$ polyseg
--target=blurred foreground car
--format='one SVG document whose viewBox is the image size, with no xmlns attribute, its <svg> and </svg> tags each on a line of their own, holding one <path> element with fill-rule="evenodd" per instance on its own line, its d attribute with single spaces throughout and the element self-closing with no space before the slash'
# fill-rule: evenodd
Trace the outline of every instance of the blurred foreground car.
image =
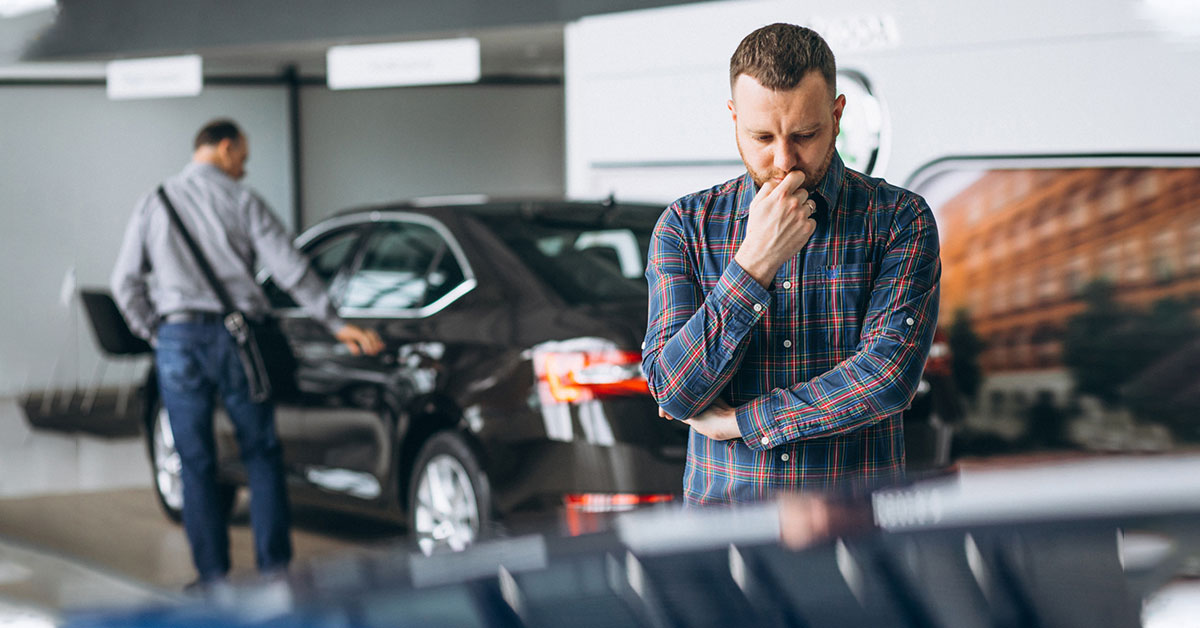
<svg viewBox="0 0 1200 628">
<path fill-rule="evenodd" d="M 298 360 L 297 393 L 278 403 L 277 421 L 293 500 L 406 522 L 424 552 L 444 546 L 459 551 L 515 514 L 567 511 L 566 524 L 585 528 L 585 515 L 672 500 L 680 490 L 688 427 L 659 419 L 639 366 L 648 304 L 643 262 L 660 206 L 601 203 L 519 201 L 456 205 L 398 205 L 351 211 L 319 223 L 297 238 L 345 319 L 379 331 L 388 348 L 375 357 L 352 356 L 264 275 L 260 279 Z M 178 520 L 182 505 L 179 459 L 152 372 L 144 388 L 148 443 L 158 495 L 167 514 Z M 244 478 L 231 425 L 220 415 L 217 424 L 219 471 L 231 499 Z"/>
<path fill-rule="evenodd" d="M 652 509 L 620 515 L 612 532 L 577 537 L 525 536 L 481 543 L 460 554 L 421 555 L 401 551 L 383 551 L 296 569 L 288 581 L 246 585 L 200 602 L 77 618 L 68 628 L 226 626 L 357 627 L 393 626 L 534 627 L 643 626 L 647 627 L 738 626 L 997 628 L 1166 628 L 1200 625 L 1200 474 L 1200 455 L 1021 463 L 1008 467 L 962 467 L 955 475 L 877 491 L 867 500 L 788 495 L 773 503 L 719 509 Z"/>
</svg>

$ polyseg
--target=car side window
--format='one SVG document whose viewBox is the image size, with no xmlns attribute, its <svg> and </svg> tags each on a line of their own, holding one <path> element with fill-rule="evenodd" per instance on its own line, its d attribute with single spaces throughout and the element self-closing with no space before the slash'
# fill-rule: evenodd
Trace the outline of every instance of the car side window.
<svg viewBox="0 0 1200 628">
<path fill-rule="evenodd" d="M 357 240 L 357 230 L 349 233 L 339 234 L 324 240 L 313 247 L 309 255 L 314 272 L 326 282 L 330 282 L 334 276 L 347 260 L 347 258 L 352 251 Z"/>
<path fill-rule="evenodd" d="M 348 278 L 342 306 L 355 308 L 404 310 L 416 309 L 434 302 L 463 282 L 463 271 L 445 239 L 429 225 L 407 222 L 394 222 L 378 228 L 369 242 L 357 271 Z"/>
<path fill-rule="evenodd" d="M 348 256 L 354 251 L 360 233 L 358 227 L 352 227 L 335 231 L 324 235 L 305 246 L 303 251 L 310 261 L 313 270 L 329 287 L 331 293 L 336 294 L 340 289 L 332 283 L 337 273 L 348 260 Z M 263 289 L 273 309 L 289 309 L 299 307 L 292 297 L 278 286 L 272 278 L 267 278 L 263 285 Z"/>
</svg>

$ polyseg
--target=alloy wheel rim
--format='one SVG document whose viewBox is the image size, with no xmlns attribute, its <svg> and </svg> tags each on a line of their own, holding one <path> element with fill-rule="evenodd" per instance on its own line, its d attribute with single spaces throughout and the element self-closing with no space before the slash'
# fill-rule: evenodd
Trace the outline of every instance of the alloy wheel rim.
<svg viewBox="0 0 1200 628">
<path fill-rule="evenodd" d="M 181 457 L 176 447 L 167 412 L 164 406 L 157 413 L 154 426 L 153 437 L 155 482 L 160 495 L 167 506 L 176 511 L 182 511 L 183 495 L 181 472 L 182 468 Z"/>
<path fill-rule="evenodd" d="M 475 491 L 468 473 L 461 463 L 450 455 L 440 454 L 429 461 L 422 471 L 418 484 L 415 508 L 415 535 L 419 549 L 426 555 L 442 549 L 461 551 L 475 541 L 479 528 L 479 513 Z"/>
</svg>

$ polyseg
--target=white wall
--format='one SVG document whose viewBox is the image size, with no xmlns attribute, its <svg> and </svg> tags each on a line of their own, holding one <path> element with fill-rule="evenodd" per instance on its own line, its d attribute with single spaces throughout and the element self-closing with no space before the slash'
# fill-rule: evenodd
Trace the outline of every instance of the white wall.
<svg viewBox="0 0 1200 628">
<path fill-rule="evenodd" d="M 104 87 L 0 87 L 0 269 L 0 397 L 47 385 L 53 380 L 64 387 L 90 378 L 98 357 L 76 301 L 65 307 L 59 300 L 65 274 L 73 268 L 80 286 L 106 286 L 125 226 L 137 198 L 188 163 L 195 132 L 209 119 L 223 114 L 236 118 L 246 129 L 252 143 L 248 181 L 287 217 L 291 203 L 287 161 L 286 120 L 277 113 L 286 110 L 285 92 L 275 88 L 210 88 L 197 98 L 117 102 L 106 100 Z M 115 367 L 107 375 L 111 382 L 132 376 Z"/>
<path fill-rule="evenodd" d="M 563 87 L 559 86 L 496 86 L 485 86 L 336 91 L 315 87 L 302 90 L 303 188 L 306 226 L 341 209 L 423 196 L 465 194 L 561 196 L 564 191 Z"/>
<path fill-rule="evenodd" d="M 616 195 L 666 201 L 742 173 L 727 109 L 729 57 L 741 38 L 756 27 L 780 20 L 809 25 L 825 35 L 838 58 L 839 68 L 865 73 L 885 108 L 890 133 L 876 174 L 903 185 L 921 165 L 945 156 L 1067 153 L 1186 152 L 1200 151 L 1200 129 L 1192 113 L 1200 94 L 1195 68 L 1200 66 L 1200 42 L 1179 41 L 1150 19 L 1143 0 L 964 2 L 957 0 L 903 0 L 813 1 L 718 2 L 587 18 L 569 26 L 566 33 L 567 191 L 570 196 Z"/>
<path fill-rule="evenodd" d="M 0 499 L 36 495 L 106 490 L 131 487 L 148 487 L 152 481 L 146 447 L 140 439 L 107 439 L 89 435 L 61 433 L 49 430 L 31 429 L 23 417 L 23 412 L 12 399 L 0 398 Z"/>
</svg>

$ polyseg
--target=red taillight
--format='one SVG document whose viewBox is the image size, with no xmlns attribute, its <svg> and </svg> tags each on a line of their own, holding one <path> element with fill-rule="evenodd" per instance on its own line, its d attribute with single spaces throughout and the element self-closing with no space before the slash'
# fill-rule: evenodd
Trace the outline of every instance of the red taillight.
<svg viewBox="0 0 1200 628">
<path fill-rule="evenodd" d="M 618 493 L 583 493 L 564 495 L 565 519 L 568 535 L 575 536 L 603 531 L 608 528 L 609 513 L 627 511 L 640 506 L 670 502 L 675 498 L 670 494 L 651 494 L 645 495 Z"/>
<path fill-rule="evenodd" d="M 641 371 L 641 353 L 633 351 L 602 350 L 598 351 L 553 351 L 537 354 L 535 368 L 540 380 L 539 388 L 545 392 L 543 402 L 580 402 L 608 396 L 647 394 L 649 390 L 646 380 Z"/>
<path fill-rule="evenodd" d="M 569 494 L 564 496 L 564 504 L 568 510 L 573 510 L 587 512 L 613 512 L 630 510 L 639 506 L 669 502 L 673 500 L 673 494 L 651 494 L 645 495 L 621 493 L 612 494 L 606 493 L 584 493 L 582 494 Z"/>
</svg>

